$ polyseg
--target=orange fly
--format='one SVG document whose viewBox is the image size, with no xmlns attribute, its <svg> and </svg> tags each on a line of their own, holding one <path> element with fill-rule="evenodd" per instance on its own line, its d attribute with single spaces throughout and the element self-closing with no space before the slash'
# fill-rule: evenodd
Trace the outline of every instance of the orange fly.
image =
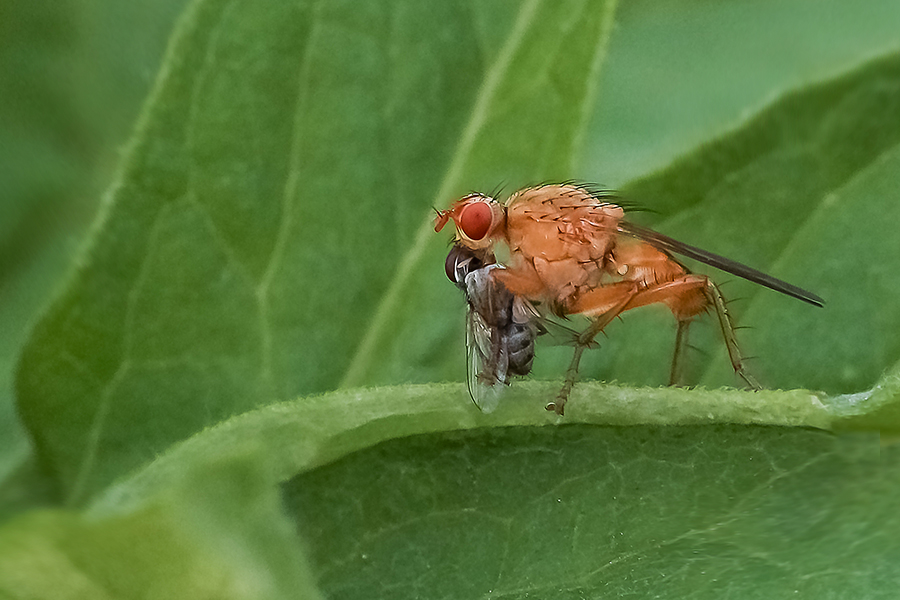
<svg viewBox="0 0 900 600">
<path fill-rule="evenodd" d="M 575 337 L 575 351 L 560 394 L 546 408 L 561 415 L 576 378 L 582 352 L 593 344 L 594 337 L 622 312 L 660 302 L 670 309 L 678 324 L 670 383 L 675 383 L 688 327 L 693 318 L 711 308 L 715 310 L 733 369 L 754 390 L 761 387 L 746 370 L 721 290 L 704 275 L 692 273 L 671 255 L 679 254 L 820 307 L 825 302 L 816 295 L 747 266 L 678 241 L 625 220 L 625 212 L 610 192 L 595 192 L 579 185 L 563 184 L 525 188 L 513 194 L 504 205 L 484 194 L 472 193 L 454 202 L 449 209 L 437 213 L 434 230 L 439 231 L 452 219 L 456 226 L 456 244 L 467 249 L 486 265 L 493 261 L 495 247 L 509 255 L 508 263 L 490 272 L 490 276 L 517 299 L 561 317 L 580 313 L 590 319 L 590 325 Z"/>
</svg>

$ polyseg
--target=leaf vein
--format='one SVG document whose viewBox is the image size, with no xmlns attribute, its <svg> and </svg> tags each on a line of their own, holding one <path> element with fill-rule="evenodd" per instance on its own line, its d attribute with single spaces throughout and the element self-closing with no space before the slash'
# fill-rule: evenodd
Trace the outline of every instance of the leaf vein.
<svg viewBox="0 0 900 600">
<path fill-rule="evenodd" d="M 464 128 L 450 163 L 432 204 L 441 204 L 457 185 L 465 163 L 479 133 L 487 120 L 487 116 L 501 82 L 512 62 L 513 57 L 525 38 L 524 34 L 534 19 L 542 0 L 525 0 L 512 28 L 494 62 L 490 65 L 485 73 L 473 106 L 470 118 Z M 339 386 L 344 387 L 358 385 L 363 381 L 369 361 L 374 355 L 379 340 L 384 334 L 390 316 L 396 312 L 401 296 L 401 291 L 406 285 L 414 269 L 424 255 L 424 250 L 433 238 L 431 214 L 428 214 L 416 232 L 412 244 L 400 261 L 399 265 L 368 326 Z"/>
<path fill-rule="evenodd" d="M 300 182 L 300 151 L 303 127 L 301 123 L 307 102 L 309 77 L 312 51 L 315 41 L 318 37 L 322 22 L 321 13 L 322 1 L 318 0 L 313 6 L 311 12 L 311 24 L 298 74 L 298 88 L 295 113 L 292 124 L 292 134 L 289 164 L 290 170 L 286 179 L 282 197 L 282 213 L 274 245 L 262 277 L 256 289 L 262 348 L 261 359 L 261 376 L 271 389 L 275 390 L 275 383 L 272 362 L 273 347 L 271 319 L 269 313 L 270 290 L 285 253 L 290 234 L 294 221 L 294 206 Z"/>
</svg>

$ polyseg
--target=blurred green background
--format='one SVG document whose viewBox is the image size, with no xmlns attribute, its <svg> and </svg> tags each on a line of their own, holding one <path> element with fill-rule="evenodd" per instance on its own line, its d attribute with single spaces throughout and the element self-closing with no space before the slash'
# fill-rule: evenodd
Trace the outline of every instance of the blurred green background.
<svg viewBox="0 0 900 600">
<path fill-rule="evenodd" d="M 25 446 L 12 409 L 12 374 L 18 352 L 32 323 L 70 267 L 109 182 L 146 95 L 152 85 L 174 23 L 186 2 L 169 0 L 123 2 L 74 0 L 1 0 L 0 5 L 0 325 L 0 436 L 6 449 Z M 864 58 L 897 45 L 900 2 L 886 1 L 849 2 L 808 0 L 721 3 L 685 0 L 660 2 L 621 2 L 599 90 L 600 97 L 577 169 L 578 178 L 614 186 L 656 168 L 714 133 L 725 129 L 781 91 L 834 74 Z M 5 451 L 0 454 L 0 479 L 16 461 Z"/>
<path fill-rule="evenodd" d="M 0 483 L 27 458 L 26 437 L 15 416 L 13 395 L 14 367 L 29 330 L 71 268 L 114 173 L 143 102 L 154 81 L 174 23 L 186 4 L 185 0 L 143 2 L 43 1 L 1 0 L 0 5 Z"/>
<path fill-rule="evenodd" d="M 123 520 L 82 521 L 83 513 L 75 510 L 42 513 L 31 510 L 4 532 L 4 541 L 14 540 L 3 550 L 33 569 L 32 583 L 44 580 L 37 568 L 45 563 L 33 560 L 33 554 L 19 552 L 19 540 L 58 552 L 53 556 L 62 565 L 73 565 L 72 573 L 60 576 L 60 582 L 81 581 L 82 564 L 77 561 L 87 556 L 86 564 L 101 565 L 100 571 L 110 565 L 118 569 L 118 558 L 131 568 L 113 574 L 109 579 L 130 579 L 129 585 L 142 586 L 144 576 L 179 587 L 184 579 L 195 583 L 204 577 L 195 577 L 189 560 L 168 552 L 173 544 L 190 555 L 193 538 L 203 538 L 201 556 L 211 548 L 212 562 L 228 574 L 247 568 L 246 580 L 253 580 L 254 572 L 268 574 L 277 563 L 289 564 L 286 571 L 303 567 L 301 540 L 312 544 L 316 553 L 327 552 L 335 536 L 327 526 L 315 532 L 317 525 L 327 525 L 332 516 L 337 530 L 346 524 L 339 500 L 355 502 L 357 496 L 346 492 L 363 490 L 373 497 L 374 510 L 390 516 L 396 507 L 388 492 L 397 490 L 394 482 L 410 476 L 403 457 L 418 457 L 423 452 L 415 449 L 421 440 L 411 441 L 412 451 L 406 445 L 410 440 L 399 441 L 401 458 L 382 461 L 378 453 L 393 452 L 391 445 L 373 449 L 366 444 L 407 431 L 442 431 L 492 423 L 479 414 L 463 398 L 462 386 L 410 386 L 397 394 L 397 388 L 386 387 L 367 392 L 362 402 L 354 389 L 332 395 L 337 410 L 318 404 L 319 398 L 307 395 L 332 389 L 346 373 L 341 373 L 347 364 L 328 363 L 332 371 L 314 381 L 301 381 L 305 374 L 294 368 L 305 361 L 309 372 L 315 373 L 321 363 L 343 351 L 342 344 L 348 340 L 358 343 L 357 331 L 335 335 L 335 329 L 351 329 L 353 320 L 370 323 L 371 313 L 349 315 L 342 323 L 326 320 L 311 310 L 303 317 L 319 328 L 306 348 L 283 314 L 272 320 L 276 334 L 282 335 L 280 351 L 275 357 L 267 356 L 268 366 L 273 362 L 290 376 L 266 388 L 264 384 L 249 394 L 220 375 L 226 371 L 235 381 L 244 378 L 242 367 L 254 371 L 256 368 L 255 346 L 248 352 L 250 359 L 242 365 L 238 361 L 197 361 L 201 367 L 181 378 L 164 369 L 135 376 L 136 386 L 116 390 L 119 362 L 132 357 L 120 349 L 117 335 L 135 324 L 121 316 L 130 310 L 120 310 L 109 329 L 126 324 L 102 338 L 105 346 L 96 343 L 91 325 L 105 325 L 105 295 L 112 277 L 133 277 L 133 271 L 115 270 L 127 261 L 91 265 L 81 275 L 90 285 L 65 287 L 75 265 L 86 256 L 84 250 L 104 198 L 113 196 L 109 191 L 149 94 L 159 79 L 160 67 L 168 68 L 168 74 L 179 72 L 156 90 L 162 89 L 149 127 L 136 136 L 144 144 L 133 153 L 129 189 L 117 191 L 120 208 L 176 204 L 175 198 L 165 196 L 185 182 L 176 180 L 170 187 L 155 184 L 166 183 L 170 165 L 172 174 L 184 175 L 193 165 L 187 163 L 199 156 L 215 167 L 197 176 L 206 177 L 205 200 L 211 201 L 203 207 L 210 222 L 217 216 L 209 207 L 224 198 L 217 206 L 224 214 L 234 209 L 230 223 L 241 242 L 254 243 L 253 229 L 242 220 L 245 215 L 239 209 L 248 208 L 249 215 L 260 197 L 268 198 L 269 187 L 283 185 L 283 181 L 260 181 L 272 173 L 267 169 L 286 137 L 284 123 L 295 108 L 292 81 L 285 84 L 269 97 L 269 87 L 278 87 L 272 81 L 285 73 L 295 76 L 296 58 L 303 52 L 296 47 L 304 34 L 307 21 L 280 29 L 289 40 L 277 39 L 253 56 L 247 56 L 247 48 L 255 49 L 259 31 L 270 32 L 281 15 L 312 13 L 314 3 L 282 3 L 275 5 L 199 2 L 191 6 L 209 9 L 209 14 L 194 14 L 194 24 L 185 19 L 182 49 L 202 48 L 219 54 L 209 61 L 222 69 L 202 73 L 210 79 L 199 82 L 203 55 L 175 55 L 167 64 L 164 59 L 181 12 L 189 5 L 185 0 L 114 2 L 110 0 L 0 0 L 0 521 L 8 516 L 44 504 L 64 505 L 68 493 L 68 508 L 79 507 L 94 497 L 93 494 L 105 493 L 107 503 L 128 505 L 127 489 L 138 490 L 135 501 L 145 501 L 157 491 L 153 487 L 168 476 L 167 469 L 174 465 L 172 479 L 180 480 L 174 493 L 175 516 L 153 509 L 131 513 Z M 684 154 L 744 124 L 746 119 L 792 90 L 804 88 L 848 71 L 867 60 L 900 49 L 900 4 L 896 0 L 868 0 L 854 3 L 836 0 L 701 1 L 701 0 L 623 1 L 616 8 L 614 24 L 602 68 L 590 82 L 596 86 L 596 93 L 583 120 L 588 124 L 579 140 L 579 153 L 571 166 L 572 177 L 617 188 L 665 167 Z M 756 540 L 755 527 L 761 523 L 783 534 L 784 523 L 847 518 L 845 531 L 835 529 L 832 544 L 820 547 L 808 571 L 798 571 L 805 580 L 826 588 L 831 584 L 815 577 L 852 540 L 874 541 L 857 559 L 879 570 L 892 563 L 878 546 L 884 539 L 894 540 L 895 513 L 890 503 L 879 502 L 879 509 L 884 512 L 871 519 L 867 503 L 869 499 L 890 497 L 888 479 L 880 479 L 876 469 L 860 469 L 860 464 L 869 465 L 870 455 L 860 462 L 844 451 L 842 439 L 814 429 L 747 427 L 745 432 L 739 425 L 680 429 L 675 426 L 662 435 L 652 427 L 584 428 L 535 428 L 494 436 L 494 430 L 479 438 L 477 435 L 463 443 L 472 445 L 476 459 L 493 462 L 496 445 L 508 442 L 504 460 L 485 471 L 478 496 L 462 495 L 462 504 L 483 498 L 491 499 L 496 491 L 495 471 L 510 477 L 503 489 L 509 512 L 521 504 L 516 486 L 524 481 L 532 488 L 531 469 L 525 460 L 520 467 L 505 468 L 521 448 L 535 449 L 537 456 L 568 455 L 561 460 L 566 466 L 577 466 L 597 481 L 581 486 L 582 473 L 572 480 L 584 506 L 598 512 L 594 524 L 611 524 L 603 536 L 622 536 L 618 523 L 606 519 L 620 507 L 636 509 L 623 528 L 635 525 L 641 531 L 656 528 L 656 523 L 665 520 L 676 529 L 684 525 L 683 510 L 699 518 L 697 522 L 716 533 L 718 515 L 739 515 L 747 520 L 746 539 Z M 125 333 L 148 338 L 141 359 L 155 368 L 156 361 L 179 369 L 183 363 L 190 363 L 191 343 L 206 334 L 212 339 L 211 347 L 218 339 L 216 308 L 232 299 L 232 290 L 245 295 L 224 308 L 231 309 L 233 320 L 221 328 L 252 320 L 240 304 L 257 289 L 245 281 L 236 284 L 225 276 L 232 272 L 203 256 L 196 263 L 208 268 L 202 272 L 221 287 L 210 286 L 196 293 L 202 300 L 174 318 L 165 320 L 179 309 L 196 289 L 190 287 L 183 296 L 171 291 L 162 284 L 177 282 L 195 284 L 189 276 L 196 273 L 169 268 L 185 256 L 199 255 L 208 239 L 191 246 L 196 222 L 186 217 L 152 220 L 152 227 L 145 227 L 147 221 L 133 221 L 141 224 L 131 229 L 133 214 L 120 215 L 114 225 L 96 229 L 109 236 L 100 242 L 101 251 L 89 257 L 115 255 L 118 249 L 133 242 L 138 255 L 146 238 L 134 242 L 130 235 L 152 237 L 159 229 L 172 228 L 161 247 L 172 252 L 146 252 L 143 256 L 152 256 L 158 278 L 147 285 L 149 297 L 140 316 L 145 318 L 135 334 L 132 330 Z M 446 366 L 457 358 L 461 368 L 462 350 L 462 301 L 429 261 L 423 266 L 435 278 L 416 295 L 401 296 L 403 305 L 396 312 L 413 312 L 419 304 L 430 302 L 428 294 L 442 296 L 458 313 L 443 312 L 444 321 L 435 328 L 444 333 L 419 328 L 414 321 L 407 323 L 408 329 L 416 329 L 407 339 L 395 333 L 388 326 L 386 335 L 395 345 L 404 345 L 410 339 L 414 342 L 402 352 L 379 348 L 372 369 L 376 375 L 366 374 L 346 385 L 420 383 L 440 378 L 435 372 L 463 375 L 463 369 Z M 425 187 L 430 195 L 423 199 L 407 190 L 395 213 L 374 224 L 365 213 L 352 224 L 360 230 L 381 225 L 383 236 L 370 239 L 394 245 L 382 248 L 347 268 L 362 280 L 371 277 L 375 267 L 393 266 L 416 252 L 412 238 L 419 220 L 427 213 L 427 205 L 438 192 L 422 183 L 445 176 L 445 159 L 455 151 L 445 144 L 421 160 L 426 167 L 410 190 Z M 863 367 L 858 372 L 829 373 L 823 378 L 836 383 L 830 393 L 862 391 L 862 386 L 876 382 L 878 369 L 890 369 L 897 361 L 895 337 L 874 315 L 862 326 L 854 322 L 858 306 L 870 306 L 861 302 L 859 305 L 846 302 L 831 313 L 822 313 L 836 322 L 852 327 L 856 338 L 838 348 L 824 341 L 818 349 L 818 358 L 830 354 L 839 366 L 847 358 L 841 352 L 863 354 L 865 351 L 877 356 L 858 360 Z M 50 347 L 58 340 L 70 336 L 50 349 L 51 361 L 41 355 L 41 344 L 33 344 L 35 357 L 30 374 L 33 394 L 31 422 L 49 421 L 41 447 L 44 454 L 38 460 L 15 406 L 16 364 L 32 329 L 50 302 L 64 288 L 70 296 L 54 325 L 42 331 L 44 345 Z M 496 17 L 496 22 L 480 23 L 467 17 L 451 23 L 448 18 L 447 34 L 460 33 L 451 27 L 464 23 L 465 34 L 497 44 L 488 50 L 480 49 L 492 61 L 517 14 L 527 13 L 529 7 L 553 10 L 550 1 L 483 0 L 485 4 L 452 4 L 460 12 L 478 6 L 472 11 L 485 18 L 485 15 Z M 281 481 L 269 472 L 301 463 L 306 470 L 350 449 L 367 448 L 335 468 L 313 469 L 309 478 L 294 481 L 296 489 L 287 489 L 297 504 L 297 512 L 308 509 L 314 534 L 306 538 L 293 530 L 296 523 L 288 523 L 284 513 L 282 490 L 269 479 Z M 180 154 L 172 159 L 172 166 L 158 157 L 170 148 L 182 149 L 178 119 L 167 120 L 173 113 L 181 117 L 195 90 L 199 96 L 206 94 L 202 108 L 215 108 L 217 99 L 228 100 L 219 107 L 222 112 L 201 113 L 199 155 Z M 280 272 L 282 310 L 289 314 L 308 308 L 300 304 L 312 295 L 303 286 L 320 285 L 322 288 L 334 283 L 296 276 L 325 273 L 335 279 L 348 278 L 348 273 L 325 263 L 324 269 L 292 272 L 290 269 Z M 449 436 L 449 452 L 439 450 L 435 459 L 427 458 L 418 478 L 411 478 L 412 492 L 401 494 L 404 500 L 430 489 L 432 463 L 442 458 L 454 463 L 448 470 L 451 490 L 471 474 L 467 470 L 470 460 L 462 451 L 459 459 L 454 435 Z M 610 488 L 606 504 L 595 504 L 598 493 L 605 493 L 606 480 L 620 476 L 620 464 L 632 468 L 635 457 L 646 458 L 649 447 L 660 454 L 657 466 L 632 481 L 622 479 L 620 489 Z M 365 25 L 362 9 L 356 12 L 356 4 L 326 0 L 316 6 L 330 8 L 342 34 L 352 37 L 366 33 L 352 28 Z M 644 362 L 631 359 L 637 355 L 626 353 L 614 372 L 623 383 L 659 383 L 655 374 L 647 375 Z M 314 50 L 323 71 L 333 64 L 356 67 L 355 59 L 364 62 L 365 43 L 342 49 L 348 54 L 335 63 L 328 62 L 335 50 L 328 38 Z M 432 64 L 415 56 L 391 56 L 404 66 L 399 70 L 405 83 L 429 80 L 428 68 Z M 772 519 L 764 509 L 759 520 L 753 503 L 769 501 L 766 485 L 758 486 L 758 482 L 770 476 L 785 480 L 782 495 L 775 494 L 775 502 L 780 504 L 771 510 Z M 587 360 L 587 379 L 595 372 L 604 373 L 599 362 L 611 363 L 617 351 L 629 343 L 618 340 L 603 342 L 606 354 L 596 353 Z M 543 514 L 527 515 L 522 529 L 528 531 L 535 522 L 559 536 L 560 549 L 567 546 L 568 524 L 561 526 Z M 352 111 L 362 106 L 372 110 L 361 119 L 364 125 L 378 120 L 383 104 L 348 103 L 352 110 L 340 114 L 341 106 L 330 113 L 338 119 L 360 116 Z M 360 298 L 352 298 L 357 304 L 375 305 L 364 297 L 372 288 L 381 293 L 389 284 L 379 279 L 379 288 L 334 285 L 336 293 Z M 410 48 L 417 44 L 416 11 L 428 11 L 414 2 L 405 2 L 405 31 Z M 54 371 L 66 358 L 71 346 L 84 353 L 70 362 L 77 367 L 88 364 L 86 377 L 65 378 L 70 372 Z M 248 152 L 242 137 L 248 131 L 277 142 L 267 149 L 268 154 Z M 261 19 L 226 23 L 221 47 L 208 43 L 207 34 L 233 15 L 255 15 Z M 335 95 L 356 91 L 354 78 L 360 74 L 349 67 L 335 77 Z M 434 98 L 414 99 L 395 114 L 409 112 L 428 125 L 428 116 L 420 113 L 439 102 L 428 103 Z M 609 444 L 610 457 L 604 458 L 601 450 L 582 447 L 581 435 L 592 444 L 605 436 L 623 436 L 624 442 Z M 294 248 L 288 259 L 307 258 L 309 263 L 322 268 L 318 246 Z M 232 97 L 230 84 L 236 80 L 246 83 L 243 91 L 254 90 L 258 104 L 242 105 L 243 98 Z M 801 473 L 823 455 L 832 460 L 808 477 L 812 482 L 797 481 L 790 474 Z M 343 153 L 344 147 L 331 147 L 311 159 L 318 165 L 328 162 L 329 151 L 352 163 L 352 152 Z M 327 233 L 333 246 L 325 249 L 337 256 L 343 251 L 341 223 Z M 228 329 L 226 339 L 252 347 L 257 338 L 244 334 L 244 328 Z M 427 353 L 441 354 L 433 362 L 446 371 L 429 371 L 418 364 L 403 362 L 406 355 L 418 355 L 425 366 L 432 359 Z M 381 167 L 377 157 L 363 166 L 355 185 L 369 185 L 367 177 Z M 547 415 L 521 405 L 508 408 L 528 415 L 527 422 L 548 423 Z M 760 582 L 778 585 L 777 579 L 766 570 L 747 580 L 746 589 L 754 589 Z M 620 331 L 640 332 L 641 323 L 648 330 L 662 322 L 653 316 L 636 318 L 637 329 L 626 329 L 631 323 L 624 324 Z M 677 485 L 671 488 L 687 499 L 681 504 L 671 501 L 672 493 L 666 488 L 657 489 L 658 482 L 671 476 Z M 541 368 L 547 378 L 556 379 L 560 372 L 552 357 L 541 357 Z M 442 126 L 452 121 L 452 125 L 459 125 L 453 118 L 470 116 L 467 104 L 448 119 L 445 114 L 433 119 Z M 345 485 L 339 470 L 349 464 L 352 471 L 358 459 L 360 476 Z M 649 503 L 672 510 L 663 520 L 641 503 L 646 498 L 660 498 Z M 675 449 L 676 462 L 682 461 L 695 476 L 684 478 L 668 463 Z M 101 380 L 104 395 L 114 398 L 101 406 L 94 388 L 77 386 L 86 381 L 92 385 Z M 231 180 L 231 168 L 248 167 L 251 178 L 245 187 L 231 184 L 241 182 L 239 173 Z M 359 2 L 382 18 L 396 5 Z M 446 403 L 435 390 L 459 389 L 458 404 Z M 543 392 L 539 384 L 521 386 L 536 406 Z M 557 563 L 537 556 L 537 563 L 549 572 L 548 580 L 558 574 Z M 116 371 L 116 375 L 91 373 L 89 360 L 78 362 L 82 357 L 97 358 L 93 364 Z M 694 491 L 716 495 L 713 508 L 690 497 Z M 565 515 L 557 511 L 557 502 L 533 504 L 551 517 Z M 165 338 L 171 331 L 182 335 L 170 348 L 149 333 L 161 331 L 159 338 Z M 722 486 L 726 478 L 747 476 L 748 488 Z M 553 487 L 552 478 L 559 476 L 560 470 L 552 461 L 545 465 L 547 486 Z M 883 338 L 873 348 L 864 347 L 868 330 L 881 332 Z M 708 339 L 701 344 L 715 351 L 721 350 L 712 327 L 707 328 Z M 292 394 L 302 396 L 290 404 L 270 406 L 270 412 L 249 409 L 281 400 L 292 400 Z M 276 106 L 267 120 L 252 112 L 272 100 Z M 283 162 L 298 172 L 307 156 L 300 153 Z M 97 311 L 78 325 L 88 322 L 88 327 L 67 329 L 70 319 L 77 322 L 83 312 Z M 333 502 L 338 510 L 324 519 L 317 504 Z M 879 203 L 869 203 L 868 222 L 879 221 Z M 779 551 L 792 561 L 798 546 L 779 544 Z M 466 74 L 477 84 L 482 64 L 453 81 L 466 81 Z M 732 376 L 727 366 L 710 368 L 727 383 Z M 132 544 L 134 536 L 158 542 L 158 548 Z M 344 199 L 346 207 L 352 202 L 378 202 L 383 196 Z M 598 461 L 618 473 L 598 475 L 594 465 Z M 439 48 L 447 56 L 455 57 L 454 39 Z M 762 475 L 746 470 L 744 461 L 759 456 L 755 464 Z M 895 272 L 881 273 L 875 282 L 896 282 Z M 634 575 L 634 563 L 622 562 L 623 578 Z M 130 299 L 132 287 L 108 295 L 120 301 L 126 296 Z M 110 556 L 110 539 L 122 545 L 121 555 Z M 180 327 L 207 317 L 211 327 Z M 648 353 L 668 354 L 668 346 L 658 342 Z M 879 530 L 870 537 L 864 530 L 853 529 L 859 522 Z M 856 293 L 840 281 L 832 282 L 842 289 L 844 299 Z M 434 350 L 434 336 L 443 335 L 442 341 L 457 340 Z M 337 499 L 321 501 L 314 497 L 317 488 Z M 17 566 L 7 569 L 5 583 L 18 577 Z M 332 129 L 345 133 L 356 124 L 342 122 Z M 425 517 L 433 516 L 430 511 L 441 504 L 432 505 L 424 495 Z M 381 82 L 368 82 L 359 88 L 370 94 Z M 96 536 L 91 544 L 81 547 L 85 530 Z M 319 98 L 317 108 L 331 108 L 327 94 Z M 252 440 L 259 447 L 251 446 L 249 451 L 233 440 Z M 498 102 L 493 108 L 498 114 L 507 114 L 508 105 Z M 645 531 L 647 544 L 656 544 L 656 531 Z M 807 365 L 805 373 L 828 370 L 819 364 Z M 722 553 L 718 545 L 711 546 L 709 556 L 716 560 Z M 798 528 L 791 531 L 805 544 L 810 538 Z M 668 222 L 692 219 L 692 213 L 680 213 Z M 715 534 L 723 536 L 723 544 L 731 544 L 732 530 Z M 107 405 L 114 405 L 119 420 L 108 418 Z M 410 546 L 406 536 L 398 535 L 397 543 L 408 550 Z M 52 403 L 57 400 L 76 408 L 67 412 Z M 361 143 L 352 150 L 364 155 L 371 148 Z M 55 379 L 45 389 L 33 383 L 42 379 Z M 583 566 L 586 573 L 594 568 L 585 552 Z M 284 215 L 274 209 L 265 215 L 275 221 Z M 796 348 L 804 348 L 805 339 L 793 335 Z M 865 235 L 857 235 L 860 249 L 867 250 Z M 711 461 L 704 455 L 709 447 L 720 461 Z M 872 583 L 880 589 L 896 589 L 883 581 Z M 844 136 L 844 148 L 853 146 L 854 136 Z M 888 272 L 897 261 L 874 266 Z M 689 543 L 684 552 L 693 560 L 696 551 Z M 248 161 L 229 163 L 231 152 Z M 447 125 L 446 138 L 455 139 L 456 130 Z M 239 423 L 235 428 L 213 426 L 231 418 L 227 424 Z M 706 567 L 688 584 L 704 580 Z M 189 586 L 181 589 L 185 597 L 196 597 Z M 526 78 L 516 82 L 528 92 L 530 82 Z M 468 544 L 460 544 L 459 555 L 468 556 Z M 839 472 L 840 486 L 833 486 L 830 477 Z M 106 573 L 96 578 L 99 588 L 106 584 Z M 433 438 L 424 438 L 423 448 L 432 449 Z M 379 359 L 394 368 L 378 371 Z M 464 70 L 452 61 L 434 63 Z M 441 243 L 435 235 L 428 242 L 435 249 Z M 796 164 L 787 160 L 778 164 L 792 170 Z M 895 289 L 886 285 L 880 292 L 886 297 Z M 737 260 L 755 261 L 754 256 L 734 256 Z M 781 201 L 776 197 L 767 199 L 769 208 Z M 401 464 L 394 474 L 383 466 Z M 314 76 L 304 80 L 304 84 L 322 82 Z M 783 373 L 793 368 L 787 363 L 778 365 Z M 870 415 L 876 429 L 881 414 Z M 446 25 L 433 15 L 429 24 Z M 280 363 L 278 354 L 295 352 Z M 675 396 L 692 393 L 668 388 Z M 698 245 L 705 245 L 704 239 L 685 239 Z M 847 459 L 840 470 L 829 465 Z M 361 536 L 352 531 L 348 536 L 352 543 Z M 178 570 L 179 577 L 170 577 L 166 569 Z M 530 141 L 528 130 L 516 140 Z M 646 484 L 646 494 L 631 483 Z M 172 215 L 186 206 L 188 201 L 172 209 Z M 318 557 L 326 567 L 332 556 Z M 558 18 L 559 27 L 569 26 L 565 18 Z M 468 181 L 454 182 L 458 186 L 477 185 Z M 181 246 L 177 242 L 179 233 L 188 241 Z M 317 133 L 315 120 L 306 132 Z M 665 361 L 654 361 L 653 364 L 665 370 Z M 94 296 L 78 295 L 88 287 Z M 792 172 L 782 173 L 782 180 L 790 180 Z M 752 502 L 740 504 L 745 492 Z M 223 157 L 202 154 L 211 149 Z M 460 94 L 462 98 L 474 98 L 476 93 Z M 335 302 L 335 313 L 346 305 Z M 787 460 L 787 468 L 772 456 Z M 342 585 L 339 566 L 336 586 Z M 317 300 L 328 299 L 328 293 L 321 293 Z M 449 425 L 440 420 L 450 413 Z M 429 92 L 445 90 L 437 84 Z M 450 6 L 435 1 L 434 8 Z M 244 462 L 244 451 L 254 459 Z M 295 590 L 290 580 L 283 588 Z M 242 111 L 250 106 L 251 119 Z M 849 318 L 835 318 L 833 315 L 850 314 Z M 441 537 L 424 535 L 430 542 Z M 846 571 L 838 571 L 834 578 L 841 578 Z M 345 352 L 361 354 L 357 347 Z M 731 444 L 731 440 L 744 438 L 744 442 Z M 431 132 L 420 133 L 420 138 L 428 138 Z M 172 216 L 161 209 L 156 215 Z M 865 481 L 856 486 L 854 476 Z M 297 206 L 304 206 L 301 192 Z M 724 206 L 723 213 L 738 205 Z M 721 221 L 711 220 L 714 230 Z M 895 314 L 894 305 L 884 312 Z M 223 564 L 219 554 L 229 555 Z M 384 407 L 383 414 L 371 407 Z M 222 464 L 209 466 L 222 457 Z M 546 445 L 546 439 L 561 438 Z M 526 580 L 532 571 L 524 568 Z M 151 490 L 140 497 L 140 489 Z M 470 29 L 485 26 L 474 34 Z M 804 402 L 809 397 L 799 390 Z M 380 480 L 370 484 L 369 476 Z M 147 570 L 148 563 L 159 570 Z M 874 103 L 881 98 L 873 92 Z M 252 163 L 259 157 L 263 165 Z M 865 445 L 868 453 L 875 445 Z M 98 510 L 103 518 L 103 502 Z M 402 143 L 391 140 L 405 151 Z M 671 327 L 668 314 L 665 327 Z M 646 338 L 635 343 L 646 345 Z M 71 397 L 85 402 L 70 402 Z M 559 451 L 571 442 L 566 452 Z M 434 495 L 447 499 L 443 492 Z M 616 502 L 616 494 L 620 494 L 621 502 Z M 121 247 L 113 242 L 124 240 Z M 289 51 L 278 52 L 285 45 Z M 344 182 L 336 182 L 337 190 Z M 580 458 L 570 459 L 581 452 Z M 772 397 L 781 399 L 774 391 Z"/>
<path fill-rule="evenodd" d="M 170 33 L 186 2 L 169 0 L 123 2 L 60 0 L 49 1 L 1 0 L 0 9 L 0 325 L 0 482 L 28 456 L 28 444 L 13 407 L 13 375 L 17 356 L 30 328 L 73 264 L 159 68 Z M 840 72 L 861 60 L 897 46 L 900 2 L 870 0 L 858 3 L 806 0 L 719 3 L 689 0 L 621 2 L 599 86 L 599 94 L 575 174 L 578 178 L 615 186 L 661 166 L 716 133 L 725 130 L 781 92 Z"/>
</svg>

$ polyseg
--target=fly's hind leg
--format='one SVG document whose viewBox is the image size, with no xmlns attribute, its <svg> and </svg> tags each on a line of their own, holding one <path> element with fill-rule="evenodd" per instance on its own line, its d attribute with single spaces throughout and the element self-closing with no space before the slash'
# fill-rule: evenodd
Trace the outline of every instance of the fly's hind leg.
<svg viewBox="0 0 900 600">
<path fill-rule="evenodd" d="M 746 383 L 749 387 L 755 390 L 762 390 L 761 386 L 744 367 L 744 359 L 737 342 L 734 325 L 728 312 L 724 298 L 719 289 L 713 282 L 708 280 L 705 292 L 710 304 L 714 308 L 723 336 L 730 361 L 734 370 Z"/>
</svg>

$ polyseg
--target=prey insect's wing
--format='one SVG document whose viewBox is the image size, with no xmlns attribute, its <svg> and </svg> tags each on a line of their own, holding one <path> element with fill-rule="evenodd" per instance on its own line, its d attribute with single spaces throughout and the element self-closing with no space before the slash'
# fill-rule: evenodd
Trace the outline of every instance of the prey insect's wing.
<svg viewBox="0 0 900 600">
<path fill-rule="evenodd" d="M 555 316 L 521 296 L 514 297 L 512 318 L 515 323 L 526 324 L 532 331 L 533 338 L 539 338 L 546 344 L 554 346 L 575 345 L 580 332 L 576 329 L 563 323 Z"/>
<path fill-rule="evenodd" d="M 690 258 L 758 284 L 773 290 L 820 307 L 824 306 L 824 300 L 815 294 L 755 269 L 727 258 L 684 243 L 646 228 L 623 221 L 619 225 L 619 232 L 649 242 L 659 249 Z"/>
<path fill-rule="evenodd" d="M 498 345 L 498 330 L 489 326 L 479 314 L 470 305 L 467 312 L 466 325 L 467 371 L 467 385 L 470 396 L 482 412 L 488 413 L 495 410 L 506 387 L 508 363 L 508 357 L 504 356 L 504 349 Z"/>
</svg>

